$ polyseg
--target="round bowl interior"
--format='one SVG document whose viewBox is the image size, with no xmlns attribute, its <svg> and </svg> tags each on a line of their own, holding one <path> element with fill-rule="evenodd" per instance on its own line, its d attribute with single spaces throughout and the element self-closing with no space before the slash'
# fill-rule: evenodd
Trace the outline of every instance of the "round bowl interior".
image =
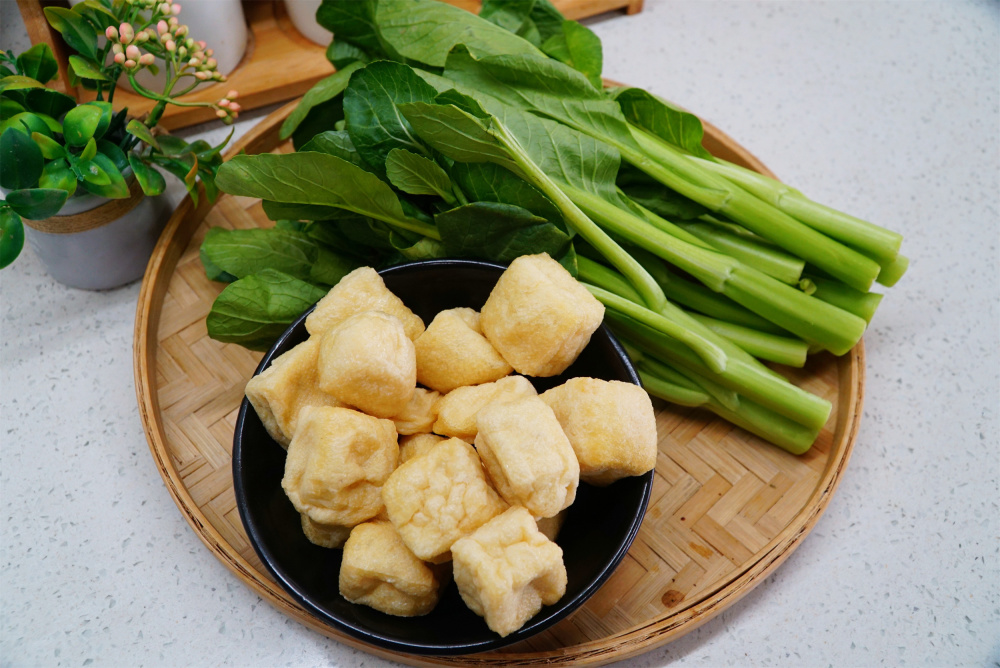
<svg viewBox="0 0 1000 668">
<path fill-rule="evenodd" d="M 339 594 L 338 581 L 341 551 L 317 547 L 304 538 L 298 514 L 281 489 L 285 452 L 267 433 L 248 401 L 244 398 L 236 425 L 232 461 L 236 502 L 249 539 L 265 566 L 289 594 L 320 619 L 355 638 L 389 650 L 423 654 L 458 654 L 493 650 L 520 641 L 554 624 L 584 603 L 613 573 L 637 534 L 649 497 L 654 472 L 599 488 L 582 483 L 556 541 L 563 550 L 568 579 L 567 592 L 557 604 L 545 607 L 519 630 L 503 638 L 488 629 L 484 621 L 466 607 L 453 583 L 448 586 L 436 608 L 426 616 L 410 618 L 394 617 L 365 606 L 349 603 Z M 380 272 L 388 288 L 428 324 L 440 310 L 461 307 L 481 308 L 505 267 L 500 265 L 466 260 L 435 260 L 396 266 Z M 640 384 L 638 377 L 621 347 L 603 324 L 593 335 L 587 348 L 564 374 L 550 378 L 530 378 L 539 393 L 572 377 L 585 376 Z M 288 329 L 264 357 L 255 373 L 260 373 L 273 359 L 306 339 L 305 314 Z"/>
</svg>

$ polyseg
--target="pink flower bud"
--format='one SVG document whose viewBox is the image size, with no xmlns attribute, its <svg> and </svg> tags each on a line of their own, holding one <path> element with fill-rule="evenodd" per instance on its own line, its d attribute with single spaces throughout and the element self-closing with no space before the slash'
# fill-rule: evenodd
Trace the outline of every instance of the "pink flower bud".
<svg viewBox="0 0 1000 668">
<path fill-rule="evenodd" d="M 114 55 L 114 62 L 120 65 L 122 65 L 126 62 L 126 58 L 124 53 L 119 52 Z"/>
<path fill-rule="evenodd" d="M 174 17 L 170 17 L 167 21 L 169 26 L 172 28 L 176 28 L 179 24 L 178 18 Z"/>
<path fill-rule="evenodd" d="M 234 100 L 238 98 L 238 91 L 234 90 L 230 90 L 227 94 L 227 98 L 231 100 Z"/>
<path fill-rule="evenodd" d="M 170 3 L 165 2 L 158 5 L 157 10 L 162 14 L 170 14 L 171 10 Z"/>
<path fill-rule="evenodd" d="M 227 80 L 225 76 L 220 73 L 216 71 L 216 72 L 213 73 L 211 78 L 215 81 L 222 82 L 226 81 Z"/>
<path fill-rule="evenodd" d="M 167 51 L 173 53 L 176 49 L 176 45 L 174 41 L 172 40 L 167 40 L 166 44 L 165 42 L 165 47 Z"/>
<path fill-rule="evenodd" d="M 217 103 L 219 107 L 226 108 L 230 106 L 231 102 L 227 98 L 223 98 Z"/>
<path fill-rule="evenodd" d="M 205 67 L 211 71 L 217 67 L 217 63 L 216 59 L 212 58 L 208 58 L 205 62 Z"/>
<path fill-rule="evenodd" d="M 128 44 L 134 39 L 134 30 L 132 26 L 128 23 L 121 23 L 119 28 L 119 32 L 120 38 L 123 43 Z"/>
<path fill-rule="evenodd" d="M 200 71 L 194 73 L 194 76 L 198 79 L 203 81 L 208 79 L 209 77 L 208 73 Z"/>
<path fill-rule="evenodd" d="M 167 22 L 161 19 L 157 24 L 157 31 L 159 35 L 163 35 L 169 32 L 169 28 Z"/>
<path fill-rule="evenodd" d="M 229 106 L 230 111 L 231 111 L 235 114 L 241 110 L 241 106 L 237 103 L 233 102 L 231 102 Z"/>
<path fill-rule="evenodd" d="M 129 45 L 125 50 L 125 55 L 130 59 L 135 60 L 139 60 L 141 54 L 138 47 L 134 45 Z"/>
<path fill-rule="evenodd" d="M 142 55 L 139 59 L 139 64 L 147 67 L 154 64 L 155 60 L 155 55 L 148 53 Z"/>
<path fill-rule="evenodd" d="M 112 50 L 115 55 L 122 54 L 124 53 L 124 50 L 121 44 L 116 43 L 112 45 Z"/>
<path fill-rule="evenodd" d="M 126 69 L 134 69 L 136 66 L 136 62 L 133 60 L 125 60 L 124 65 Z"/>
<path fill-rule="evenodd" d="M 189 29 L 187 25 L 180 25 L 175 32 L 175 36 L 179 38 L 184 36 L 188 34 Z"/>
<path fill-rule="evenodd" d="M 201 63 L 201 61 L 197 58 L 192 58 L 188 61 L 188 65 L 192 67 L 198 67 Z"/>
<path fill-rule="evenodd" d="M 140 44 L 146 42 L 151 37 L 147 31 L 143 30 L 136 34 L 134 42 Z"/>
<path fill-rule="evenodd" d="M 205 52 L 207 56 L 211 56 L 214 54 L 214 50 L 206 47 Z"/>
<path fill-rule="evenodd" d="M 172 14 L 177 15 L 181 12 L 181 5 L 176 3 L 175 3 L 171 5 L 171 10 Z"/>
<path fill-rule="evenodd" d="M 220 109 L 216 111 L 216 116 L 221 119 L 225 118 L 229 115 L 228 114 L 225 110 L 221 109 Z"/>
<path fill-rule="evenodd" d="M 106 29 L 105 34 L 108 40 L 113 41 L 118 41 L 118 32 L 116 28 L 112 26 L 110 26 Z"/>
</svg>

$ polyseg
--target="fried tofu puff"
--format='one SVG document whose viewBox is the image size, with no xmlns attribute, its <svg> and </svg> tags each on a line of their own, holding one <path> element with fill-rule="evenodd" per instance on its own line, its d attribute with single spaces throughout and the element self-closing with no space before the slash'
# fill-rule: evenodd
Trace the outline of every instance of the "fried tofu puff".
<svg viewBox="0 0 1000 668">
<path fill-rule="evenodd" d="M 524 398 L 537 396 L 537 392 L 529 380 L 521 376 L 508 376 L 492 383 L 457 388 L 442 397 L 438 404 L 438 416 L 433 426 L 433 433 L 459 438 L 471 443 L 475 440 L 478 429 L 476 422 L 476 414 L 485 406 L 492 403 L 503 402 Z"/>
<path fill-rule="evenodd" d="M 340 594 L 350 602 L 369 606 L 389 615 L 408 617 L 424 615 L 430 612 L 439 600 L 441 584 L 433 569 L 415 556 L 405 544 L 391 523 L 386 521 L 365 522 L 353 528 L 344 548 L 339 577 Z"/>
<path fill-rule="evenodd" d="M 318 524 L 351 527 L 375 516 L 383 509 L 381 488 L 398 463 L 399 451 L 393 423 L 341 407 L 308 407 L 301 412 L 298 428 L 291 441 L 286 458 L 282 487 L 296 510 Z"/>
<path fill-rule="evenodd" d="M 392 418 L 405 410 L 413 397 L 416 387 L 416 363 L 413 343 L 406 335 L 402 323 L 393 316 L 378 311 L 367 311 L 353 315 L 326 332 L 321 339 L 318 362 L 318 377 L 320 389 L 334 396 L 344 403 L 370 415 L 382 418 Z"/>
<path fill-rule="evenodd" d="M 606 486 L 623 477 L 642 475 L 655 467 L 658 452 L 655 414 L 648 394 L 639 386 L 624 382 L 578 377 L 545 392 L 540 397 L 553 411 L 575 452 L 579 462 L 581 480 L 597 486 Z"/>
<path fill-rule="evenodd" d="M 390 520 L 407 546 L 421 560 L 437 563 L 449 561 L 451 545 L 506 509 L 507 505 L 489 484 L 476 451 L 466 442 L 453 438 L 398 466 L 382 487 L 382 497 Z"/>
<path fill-rule="evenodd" d="M 510 374 L 513 369 L 482 334 L 479 313 L 471 308 L 457 308 L 439 312 L 424 332 L 415 342 L 417 365 L 417 379 L 419 383 L 440 392 L 445 393 L 462 386 L 477 385 L 498 380 Z"/>
<path fill-rule="evenodd" d="M 603 320 L 604 306 L 594 297 L 557 262 L 544 253 L 536 255 L 522 256 L 514 260 L 501 276 L 482 309 L 481 324 L 484 335 L 517 372 L 529 376 L 547 377 L 560 374 L 577 358 Z"/>
<path fill-rule="evenodd" d="M 477 414 L 478 433 L 475 445 L 489 477 L 502 498 L 510 504 L 523 506 L 536 517 L 553 517 L 575 500 L 580 471 L 576 456 L 552 410 L 537 396 L 510 402 L 489 404 Z"/>
<path fill-rule="evenodd" d="M 317 303 L 316 307 L 306 320 L 306 329 L 312 335 L 322 335 L 336 325 L 353 315 L 366 311 L 378 311 L 394 316 L 400 320 L 408 337 L 414 341 L 425 329 L 423 321 L 416 315 L 395 295 L 386 287 L 382 279 L 372 267 L 361 267 L 346 275 Z"/>
<path fill-rule="evenodd" d="M 246 386 L 246 395 L 269 435 L 286 450 L 295 431 L 299 413 L 305 406 L 337 406 L 342 405 L 335 397 L 321 390 L 318 384 L 317 364 L 319 349 L 319 339 L 311 338 L 274 359 L 267 369 L 250 379 Z"/>
<path fill-rule="evenodd" d="M 308 515 L 301 513 L 300 516 L 302 529 L 307 539 L 312 543 L 321 547 L 334 549 L 343 547 L 351 532 L 351 527 L 341 525 L 321 524 L 310 519 Z"/>
<path fill-rule="evenodd" d="M 421 433 L 431 433 L 433 425 L 437 418 L 437 406 L 441 396 L 440 392 L 417 387 L 410 401 L 402 412 L 391 418 L 396 426 L 397 433 L 403 436 Z"/>
<path fill-rule="evenodd" d="M 420 433 L 402 437 L 399 439 L 400 453 L 400 465 L 415 457 L 425 453 L 435 446 L 447 440 L 445 437 L 430 433 Z"/>
<path fill-rule="evenodd" d="M 489 628 L 503 637 L 520 628 L 544 606 L 556 603 L 566 592 L 567 578 L 562 549 L 539 531 L 529 511 L 522 507 L 513 507 L 482 526 L 470 535 L 457 541 L 452 547 L 454 578 L 462 598 L 471 610 L 484 618 Z"/>
</svg>

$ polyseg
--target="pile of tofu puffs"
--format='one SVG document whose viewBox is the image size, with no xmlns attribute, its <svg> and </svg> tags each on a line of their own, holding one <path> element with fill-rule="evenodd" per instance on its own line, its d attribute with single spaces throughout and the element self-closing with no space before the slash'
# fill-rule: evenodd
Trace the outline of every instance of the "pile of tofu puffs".
<svg viewBox="0 0 1000 668">
<path fill-rule="evenodd" d="M 440 311 L 428 326 L 391 292 L 374 269 L 361 267 L 344 277 L 318 304 L 305 323 L 310 338 L 280 356 L 247 384 L 246 394 L 271 437 L 287 450 L 282 487 L 299 514 L 306 537 L 314 544 L 343 551 L 338 588 L 346 599 L 398 617 L 429 614 L 452 578 L 465 604 L 502 637 L 519 629 L 545 605 L 557 603 L 568 585 L 562 549 L 553 541 L 580 482 L 603 487 L 623 477 L 645 474 L 655 466 L 657 447 L 655 418 L 650 398 L 638 385 L 577 376 L 539 395 L 525 376 L 550 377 L 563 373 L 580 354 L 603 319 L 604 307 L 555 260 L 543 254 L 518 257 L 502 274 L 479 313 L 469 307 Z"/>
</svg>

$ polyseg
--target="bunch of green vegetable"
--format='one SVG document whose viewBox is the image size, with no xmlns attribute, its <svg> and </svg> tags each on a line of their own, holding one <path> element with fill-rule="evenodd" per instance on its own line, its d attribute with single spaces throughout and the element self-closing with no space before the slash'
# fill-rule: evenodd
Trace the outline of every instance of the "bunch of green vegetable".
<svg viewBox="0 0 1000 668">
<path fill-rule="evenodd" d="M 480 17 L 432 0 L 369 0 L 353 3 L 324 0 L 316 18 L 337 36 L 327 54 L 340 70 L 312 88 L 281 129 L 297 146 L 295 154 L 238 156 L 220 168 L 218 184 L 225 192 L 262 198 L 265 212 L 279 223 L 271 230 L 212 231 L 200 249 L 209 277 L 235 281 L 222 292 L 207 320 L 211 336 L 261 349 L 343 274 L 361 264 L 383 265 L 428 257 L 472 257 L 506 262 L 521 254 L 545 252 L 560 260 L 607 308 L 607 321 L 629 348 L 649 393 L 673 402 L 704 407 L 790 451 L 808 450 L 829 416 L 830 403 L 795 386 L 761 360 L 802 367 L 809 352 L 847 353 L 860 339 L 881 297 L 869 291 L 875 281 L 891 286 L 905 269 L 900 236 L 819 204 L 780 183 L 713 157 L 702 146 L 702 125 L 696 117 L 638 88 L 602 89 L 600 42 L 587 27 L 563 19 L 547 0 L 485 1 Z"/>
<path fill-rule="evenodd" d="M 96 100 L 80 104 L 72 97 L 44 86 L 58 75 L 58 64 L 47 44 L 38 44 L 16 57 L 11 51 L 0 54 L 0 185 L 8 192 L 0 205 L 0 269 L 14 260 L 23 246 L 22 218 L 40 220 L 56 215 L 70 197 L 79 191 L 115 200 L 131 196 L 126 179 L 131 171 L 145 195 L 161 195 L 166 183 L 157 166 L 183 180 L 191 196 L 197 198 L 199 181 L 213 200 L 217 192 L 213 183 L 225 143 L 214 147 L 203 141 L 189 143 L 172 136 L 154 137 L 152 131 L 169 104 L 212 108 L 223 122 L 231 123 L 239 110 L 236 90 L 214 103 L 177 100 L 203 81 L 225 81 L 205 43 L 193 40 L 177 18 L 181 5 L 151 0 L 85 0 L 72 8 L 46 7 L 45 18 L 75 52 L 68 58 L 71 81 L 96 91 Z M 156 102 L 143 120 L 128 118 L 128 110 L 113 111 L 114 95 L 122 78 L 127 79 L 135 92 Z M 166 74 L 163 91 L 151 91 L 136 81 L 136 74 L 145 69 L 157 74 L 162 66 Z"/>
</svg>

